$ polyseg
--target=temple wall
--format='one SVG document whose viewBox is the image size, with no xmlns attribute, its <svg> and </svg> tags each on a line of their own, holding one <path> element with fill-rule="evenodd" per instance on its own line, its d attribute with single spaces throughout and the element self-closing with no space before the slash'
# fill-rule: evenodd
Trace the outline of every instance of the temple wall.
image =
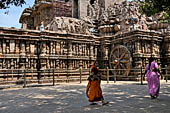
<svg viewBox="0 0 170 113">
<path fill-rule="evenodd" d="M 41 71 L 51 69 L 66 71 L 67 70 L 78 70 L 82 66 L 83 70 L 86 70 L 87 74 L 89 72 L 89 68 L 91 63 L 91 61 L 96 59 L 97 53 L 95 47 L 95 42 L 93 38 L 94 37 L 90 35 L 68 34 L 64 34 L 55 32 L 45 31 L 42 32 L 38 31 L 24 30 L 16 29 L 0 28 L 0 70 L 34 70 L 37 75 L 36 71 Z"/>
<path fill-rule="evenodd" d="M 100 59 L 105 62 L 109 61 L 108 62 L 108 63 L 105 67 L 105 68 L 108 67 L 112 69 L 119 64 L 116 60 L 120 60 L 121 64 L 120 69 L 141 69 L 141 66 L 144 70 L 147 63 L 148 64 L 149 63 L 148 58 L 152 57 L 151 56 L 156 59 L 156 62 L 162 67 L 165 63 L 169 63 L 162 60 L 163 59 L 165 58 L 164 54 L 162 52 L 163 48 L 161 47 L 164 37 L 161 33 L 162 32 L 154 32 L 138 30 L 133 30 L 135 31 L 125 32 L 124 34 L 120 34 L 109 36 L 104 36 L 100 46 L 101 46 L 102 53 L 100 57 L 102 57 Z M 140 75 L 140 70 L 139 72 L 131 70 L 129 74 L 128 75 L 136 77 Z M 170 61 L 169 58 L 168 53 L 169 55 L 169 47 L 167 43 L 170 43 L 167 41 L 165 45 L 166 45 L 167 49 L 166 48 L 167 61 Z M 119 51 L 113 55 L 112 50 L 113 50 L 118 47 L 121 47 L 117 50 Z M 128 51 L 123 50 L 123 47 L 128 49 L 126 50 Z M 129 52 L 129 56 L 124 55 Z M 124 75 L 125 76 L 127 77 L 127 75 Z M 126 62 L 128 62 L 127 63 L 123 63 Z M 117 68 L 118 67 L 114 68 L 117 69 Z M 121 55 L 124 54 L 123 56 Z M 122 74 L 121 77 L 123 74 L 122 72 Z M 119 76 L 121 75 L 116 75 Z"/>
</svg>

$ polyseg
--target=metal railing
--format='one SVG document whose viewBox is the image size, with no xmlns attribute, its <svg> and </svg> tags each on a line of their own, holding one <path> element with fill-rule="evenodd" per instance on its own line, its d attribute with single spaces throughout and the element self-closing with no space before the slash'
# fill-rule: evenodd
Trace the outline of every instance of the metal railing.
<svg viewBox="0 0 170 113">
<path fill-rule="evenodd" d="M 72 80 L 79 80 L 80 83 L 82 83 L 82 80 L 87 78 L 89 74 L 89 68 L 87 69 L 83 69 L 81 66 L 79 69 L 71 70 L 48 69 L 37 71 L 38 70 L 28 69 L 23 70 L 19 69 L 0 69 L 0 84 L 7 84 L 11 82 L 18 84 L 17 83 L 23 84 L 23 87 L 26 87 L 32 80 L 32 82 L 41 83 L 47 81 L 49 81 L 50 84 L 51 82 L 54 87 L 56 81 L 66 81 L 67 83 Z"/>
<path fill-rule="evenodd" d="M 52 69 L 47 69 L 38 71 L 33 69 L 27 69 L 23 70 L 19 69 L 0 69 L 0 82 L 4 85 L 6 81 L 7 83 L 5 84 L 7 84 L 11 81 L 14 83 L 17 83 L 20 79 L 24 87 L 26 87 L 30 82 L 32 79 L 32 82 L 42 83 L 42 82 L 47 80 L 54 86 L 58 78 L 63 81 L 65 80 L 67 83 L 72 79 L 80 80 L 79 81 L 81 84 L 82 82 L 83 76 L 87 81 L 87 77 L 91 74 L 89 72 L 89 68 L 85 69 L 84 70 L 81 66 L 79 69 L 74 70 L 70 70 Z M 119 75 L 119 72 L 124 71 L 128 71 L 133 72 L 137 75 L 133 75 L 140 79 L 141 84 L 143 84 L 143 76 L 145 72 L 145 70 L 144 68 L 128 69 L 109 69 L 108 67 L 105 69 L 99 69 L 102 73 L 105 78 L 106 78 L 108 84 L 110 80 L 110 78 L 114 78 L 114 83 L 116 83 L 117 79 L 117 77 L 122 77 L 122 75 Z M 162 68 L 160 69 L 162 73 L 163 78 L 162 79 L 166 80 L 167 83 L 168 81 L 168 77 L 170 77 L 170 69 L 166 67 L 167 68 Z M 38 78 L 38 74 L 40 75 Z M 8 80 L 10 79 L 11 77 L 11 80 Z M 130 76 L 125 76 L 128 77 Z M 113 72 L 114 70 L 114 74 Z M 131 77 L 133 77 L 132 75 Z"/>
<path fill-rule="evenodd" d="M 108 84 L 110 80 L 110 78 L 114 78 L 114 83 L 116 83 L 117 77 L 120 77 L 118 76 L 122 77 L 122 75 L 116 74 L 122 71 L 128 71 L 136 73 L 136 76 L 135 74 L 134 77 L 137 76 L 139 78 L 140 78 L 141 85 L 143 85 L 143 80 L 144 82 L 143 77 L 145 73 L 145 68 L 141 68 L 129 69 L 109 69 L 108 67 L 105 69 L 98 69 L 102 72 L 105 72 L 105 75 L 104 75 L 107 81 Z M 170 69 L 167 67 L 163 68 L 160 68 L 161 75 L 162 75 L 161 79 L 166 80 L 167 83 L 168 81 L 168 77 L 170 77 Z M 126 77 L 130 77 L 128 76 L 123 76 Z M 133 75 L 131 76 L 133 77 Z"/>
</svg>

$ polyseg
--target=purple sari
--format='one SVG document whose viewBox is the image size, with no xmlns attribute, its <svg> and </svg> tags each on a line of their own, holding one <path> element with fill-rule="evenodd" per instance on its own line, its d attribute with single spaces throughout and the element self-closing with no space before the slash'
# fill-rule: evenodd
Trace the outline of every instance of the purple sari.
<svg viewBox="0 0 170 113">
<path fill-rule="evenodd" d="M 150 95 L 158 97 L 159 96 L 160 84 L 160 80 L 158 76 L 158 73 L 153 71 L 155 68 L 158 68 L 158 64 L 156 62 L 152 62 L 150 66 L 150 70 L 149 68 L 149 64 L 147 64 L 145 69 L 146 69 L 147 72 L 146 75 L 148 83 L 149 93 Z"/>
</svg>

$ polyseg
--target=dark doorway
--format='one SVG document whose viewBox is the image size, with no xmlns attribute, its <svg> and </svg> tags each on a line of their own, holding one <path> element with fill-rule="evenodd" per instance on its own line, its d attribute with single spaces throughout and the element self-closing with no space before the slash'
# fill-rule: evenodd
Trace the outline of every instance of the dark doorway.
<svg viewBox="0 0 170 113">
<path fill-rule="evenodd" d="M 90 0 L 90 4 L 93 5 L 95 0 Z"/>
<path fill-rule="evenodd" d="M 73 17 L 75 18 L 79 18 L 79 8 L 78 3 L 79 1 L 78 0 L 74 0 L 73 3 Z"/>
</svg>

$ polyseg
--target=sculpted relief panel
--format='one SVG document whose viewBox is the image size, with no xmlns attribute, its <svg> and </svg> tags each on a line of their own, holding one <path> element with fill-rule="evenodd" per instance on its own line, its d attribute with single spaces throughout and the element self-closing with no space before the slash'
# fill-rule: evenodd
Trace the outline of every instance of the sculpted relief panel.
<svg viewBox="0 0 170 113">
<path fill-rule="evenodd" d="M 90 26 L 82 20 L 77 19 L 73 18 L 63 17 L 56 17 L 49 23 L 51 24 L 49 24 L 44 28 L 47 30 L 60 32 L 65 33 L 69 33 L 84 34 L 90 34 L 89 28 Z"/>
</svg>

